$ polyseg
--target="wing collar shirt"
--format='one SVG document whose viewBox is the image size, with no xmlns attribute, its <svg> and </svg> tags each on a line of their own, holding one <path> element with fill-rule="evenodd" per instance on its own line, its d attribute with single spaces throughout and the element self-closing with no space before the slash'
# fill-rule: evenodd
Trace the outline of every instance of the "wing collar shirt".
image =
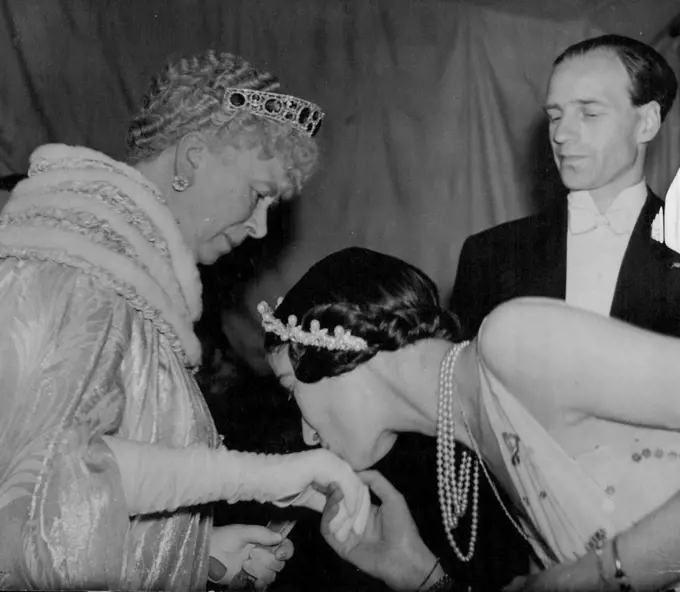
<svg viewBox="0 0 680 592">
<path fill-rule="evenodd" d="M 601 214 L 588 191 L 576 191 L 569 194 L 568 199 L 569 224 L 567 240 L 567 275 L 566 300 L 568 304 L 605 315 L 609 315 L 620 268 L 631 234 L 647 196 L 646 182 L 643 180 L 638 184 L 628 188 L 621 192 L 606 212 Z"/>
</svg>

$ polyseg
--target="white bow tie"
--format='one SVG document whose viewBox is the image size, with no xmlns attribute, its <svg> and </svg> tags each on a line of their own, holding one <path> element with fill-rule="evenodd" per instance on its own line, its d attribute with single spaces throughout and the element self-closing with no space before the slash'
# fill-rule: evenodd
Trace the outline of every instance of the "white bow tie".
<svg viewBox="0 0 680 592">
<path fill-rule="evenodd" d="M 600 214 L 589 209 L 572 206 L 569 210 L 569 229 L 573 235 L 584 234 L 602 226 L 608 227 L 614 234 L 619 235 L 625 234 L 630 232 L 629 216 L 626 210 L 620 209 L 609 211 L 605 214 Z"/>
</svg>

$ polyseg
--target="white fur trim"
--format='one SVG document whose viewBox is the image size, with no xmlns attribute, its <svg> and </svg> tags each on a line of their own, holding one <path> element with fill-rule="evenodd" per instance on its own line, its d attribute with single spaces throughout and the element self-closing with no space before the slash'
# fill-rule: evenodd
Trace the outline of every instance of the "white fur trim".
<svg viewBox="0 0 680 592">
<path fill-rule="evenodd" d="M 90 237 L 66 228 L 35 226 L 30 220 L 23 224 L 20 219 L 0 230 L 0 244 L 7 247 L 5 253 L 63 262 L 89 270 L 130 300 L 131 304 L 145 312 L 158 328 L 173 340 L 173 347 L 182 348 L 189 364 L 200 364 L 200 345 L 193 331 L 193 322 L 201 316 L 201 283 L 195 260 L 169 210 L 162 202 L 154 185 L 134 169 L 93 150 L 62 145 L 48 145 L 36 149 L 31 158 L 31 177 L 17 186 L 3 215 L 43 211 L 48 218 L 53 210 L 87 212 L 124 238 L 134 251 L 136 259 L 109 249 L 105 244 L 93 242 Z M 125 215 L 95 197 L 68 187 L 70 183 L 108 183 L 133 202 L 138 214 L 152 223 L 153 236 L 126 221 Z M 167 251 L 158 248 L 153 237 L 167 245 Z"/>
<path fill-rule="evenodd" d="M 159 311 L 171 326 L 183 345 L 187 357 L 191 363 L 197 365 L 200 361 L 200 344 L 193 331 L 193 327 L 178 315 L 168 295 L 141 269 L 132 261 L 124 256 L 113 253 L 81 236 L 67 231 L 49 228 L 23 227 L 18 225 L 5 227 L 0 233 L 0 245 L 24 249 L 59 250 L 78 257 L 110 273 L 132 287 L 149 305 Z"/>
<path fill-rule="evenodd" d="M 85 147 L 77 147 L 60 144 L 47 144 L 36 149 L 30 157 L 31 165 L 43 160 L 49 161 L 71 159 L 88 159 L 102 162 L 120 170 L 125 174 L 117 174 L 107 171 L 97 171 L 97 177 L 120 187 L 153 220 L 168 243 L 177 278 L 182 288 L 193 322 L 197 321 L 201 314 L 201 282 L 195 259 L 184 239 L 177 224 L 168 208 L 157 200 L 151 191 L 145 190 L 144 185 L 154 188 L 158 193 L 158 188 L 137 170 L 102 153 Z M 69 168 L 69 174 L 88 170 Z"/>
<path fill-rule="evenodd" d="M 170 260 L 164 258 L 162 254 L 137 231 L 134 226 L 127 223 L 118 213 L 101 202 L 84 194 L 68 191 L 42 193 L 32 191 L 31 183 L 26 183 L 20 190 L 21 199 L 14 201 L 2 212 L 6 215 L 16 214 L 26 211 L 33 206 L 40 209 L 53 208 L 64 211 L 68 210 L 90 213 L 99 219 L 108 223 L 109 227 L 125 238 L 136 253 L 141 263 L 147 268 L 148 272 L 167 293 L 182 316 L 189 322 L 193 322 L 185 298 L 175 274 Z M 61 182 L 74 180 L 68 171 L 60 170 L 40 175 L 52 187 Z M 91 175 L 93 180 L 101 181 L 101 175 Z M 83 176 L 82 180 L 88 182 Z"/>
</svg>

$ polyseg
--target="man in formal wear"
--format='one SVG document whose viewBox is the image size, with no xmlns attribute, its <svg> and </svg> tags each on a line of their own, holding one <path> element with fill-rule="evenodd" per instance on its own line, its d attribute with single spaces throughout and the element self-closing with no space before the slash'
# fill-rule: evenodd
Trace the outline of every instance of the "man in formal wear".
<svg viewBox="0 0 680 592">
<path fill-rule="evenodd" d="M 658 52 L 639 41 L 615 35 L 605 35 L 572 45 L 555 60 L 544 103 L 554 160 L 566 189 L 540 214 L 499 225 L 468 238 L 463 246 L 450 305 L 460 318 L 467 337 L 474 337 L 487 313 L 503 302 L 519 296 L 539 296 L 563 299 L 569 304 L 626 321 L 660 333 L 680 335 L 680 256 L 652 237 L 652 224 L 663 203 L 647 186 L 643 177 L 647 145 L 657 134 L 675 98 L 678 83 L 672 69 Z"/>
</svg>

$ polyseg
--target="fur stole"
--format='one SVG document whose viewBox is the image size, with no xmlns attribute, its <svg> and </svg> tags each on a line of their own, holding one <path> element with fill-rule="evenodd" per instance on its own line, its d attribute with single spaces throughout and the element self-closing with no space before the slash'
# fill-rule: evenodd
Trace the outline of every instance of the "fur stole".
<svg viewBox="0 0 680 592">
<path fill-rule="evenodd" d="M 201 349 L 192 327 L 201 315 L 201 283 L 196 263 L 158 189 L 138 171 L 91 149 L 61 145 L 44 145 L 32 153 L 28 179 L 17 185 L 0 217 L 0 257 L 37 258 L 77 267 L 96 277 L 123 297 L 149 320 L 169 339 L 173 349 L 179 353 L 187 366 L 199 366 Z"/>
</svg>

